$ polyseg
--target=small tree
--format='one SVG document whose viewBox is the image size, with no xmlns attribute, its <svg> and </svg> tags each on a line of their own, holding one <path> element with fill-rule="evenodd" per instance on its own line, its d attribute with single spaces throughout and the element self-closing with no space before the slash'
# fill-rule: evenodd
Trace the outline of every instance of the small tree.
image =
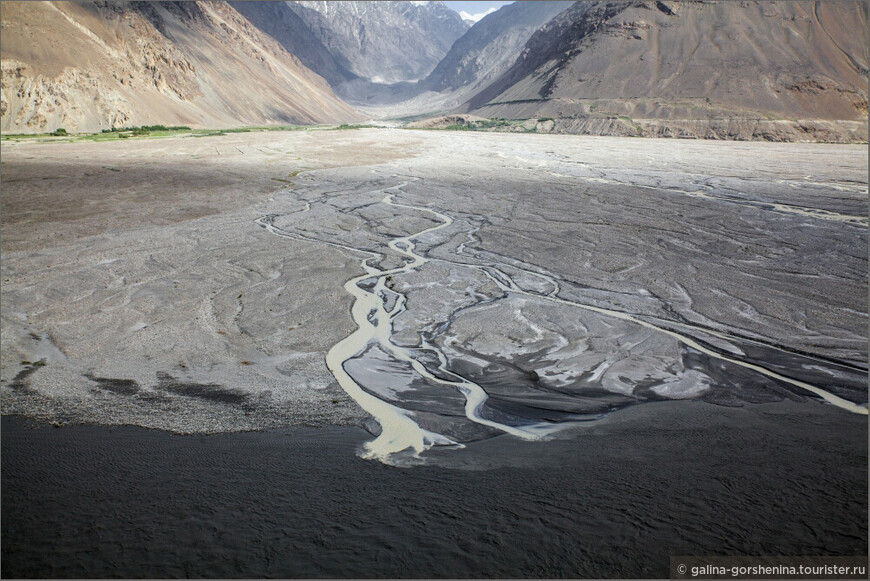
<svg viewBox="0 0 870 581">
<path fill-rule="evenodd" d="M 67 136 L 68 132 L 63 128 L 58 128 L 53 132 L 52 131 L 51 135 L 56 136 Z"/>
</svg>

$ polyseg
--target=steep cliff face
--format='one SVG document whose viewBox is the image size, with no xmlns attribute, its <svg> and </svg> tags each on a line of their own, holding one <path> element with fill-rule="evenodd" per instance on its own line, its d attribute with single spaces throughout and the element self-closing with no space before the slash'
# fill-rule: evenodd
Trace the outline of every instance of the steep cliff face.
<svg viewBox="0 0 870 581">
<path fill-rule="evenodd" d="M 180 124 L 217 127 L 250 124 L 333 122 L 360 119 L 360 115 L 333 94 L 327 83 L 224 2 L 2 2 L 2 14 L 2 75 L 0 105 L 3 132 L 49 132 L 60 126 L 70 131 L 96 131 L 110 127 L 151 124 Z"/>
<path fill-rule="evenodd" d="M 499 79 L 472 98 L 465 108 L 486 116 L 548 115 L 565 119 L 630 117 L 640 119 L 703 121 L 721 125 L 722 120 L 749 119 L 765 121 L 789 119 L 863 122 L 866 129 L 868 45 L 866 2 L 639 2 L 578 2 L 539 29 L 528 41 L 520 57 Z"/>
<path fill-rule="evenodd" d="M 285 3 L 305 24 L 311 32 L 327 49 L 339 66 L 357 77 L 376 82 L 414 81 L 425 77 L 447 53 L 454 41 L 464 34 L 469 27 L 456 12 L 437 2 L 381 1 L 377 2 L 355 1 L 300 1 Z"/>
</svg>

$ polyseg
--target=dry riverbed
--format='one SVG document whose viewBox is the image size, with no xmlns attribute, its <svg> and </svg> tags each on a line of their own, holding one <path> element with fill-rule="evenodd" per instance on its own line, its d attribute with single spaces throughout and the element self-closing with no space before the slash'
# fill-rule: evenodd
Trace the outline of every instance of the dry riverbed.
<svg viewBox="0 0 870 581">
<path fill-rule="evenodd" d="M 130 424 L 185 433 L 234 431 L 292 425 L 363 424 L 381 439 L 367 453 L 388 460 L 409 445 L 418 452 L 439 444 L 455 447 L 506 432 L 532 440 L 641 402 L 688 398 L 729 406 L 788 400 L 841 407 L 844 413 L 867 413 L 867 158 L 861 146 L 717 142 L 364 129 L 350 131 L 272 132 L 105 143 L 40 144 L 2 143 L 2 411 L 64 423 Z M 372 330 L 332 359 L 359 391 L 340 387 L 327 365 L 327 352 L 368 323 Z M 410 417 L 420 433 L 396 439 L 380 427 Z M 353 316 L 351 307 L 364 298 L 377 310 Z M 358 297 L 344 287 L 358 276 Z"/>
<path fill-rule="evenodd" d="M 670 554 L 864 555 L 867 547 L 867 157 L 861 146 L 716 142 L 368 129 L 348 131 L 276 132 L 102 143 L 2 143 L 2 372 L 3 570 L 9 577 L 630 577 L 665 577 Z"/>
</svg>

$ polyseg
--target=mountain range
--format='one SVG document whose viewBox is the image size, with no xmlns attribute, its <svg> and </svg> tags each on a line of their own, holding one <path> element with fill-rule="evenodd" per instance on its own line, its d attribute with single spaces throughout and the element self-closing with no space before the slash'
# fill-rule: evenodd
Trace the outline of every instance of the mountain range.
<svg viewBox="0 0 870 581">
<path fill-rule="evenodd" d="M 457 13 L 440 2 L 387 2 L 353 1 L 335 2 L 321 1 L 286 2 L 285 6 L 299 15 L 335 58 L 357 77 L 376 82 L 414 81 L 424 77 L 438 64 L 456 40 L 464 34 L 468 26 Z"/>
<path fill-rule="evenodd" d="M 121 125 L 161 123 L 217 127 L 248 124 L 329 123 L 439 111 L 512 119 L 552 118 L 546 129 L 555 132 L 735 139 L 867 141 L 867 2 L 673 2 L 648 0 L 629 2 L 514 2 L 473 21 L 437 2 L 14 2 L 2 2 L 2 131 L 43 132 L 59 126 L 82 131 Z"/>
<path fill-rule="evenodd" d="M 409 92 L 401 90 L 428 75 L 445 56 L 455 41 L 465 33 L 469 26 L 457 13 L 440 2 L 301 1 L 273 2 L 257 2 L 241 1 L 230 4 L 255 25 L 278 41 L 289 52 L 298 56 L 301 62 L 325 78 L 339 95 L 353 105 L 365 104 L 372 92 L 377 102 L 384 100 L 383 95 L 402 91 L 399 100 L 407 98 Z"/>
<path fill-rule="evenodd" d="M 868 62 L 867 2 L 657 2 L 578 2 L 537 30 L 525 45 L 523 53 L 502 76 L 468 101 L 463 109 L 481 116 L 528 117 L 544 115 L 561 120 L 562 129 L 593 133 L 596 124 L 633 134 L 722 138 L 790 139 L 810 131 L 841 131 L 829 137 L 849 139 L 854 127 L 866 141 Z M 838 129 L 828 122 L 835 120 L 856 122 Z M 775 122 L 783 120 L 797 122 L 787 127 Z"/>
<path fill-rule="evenodd" d="M 161 124 L 218 127 L 245 125 L 326 123 L 361 120 L 362 116 L 336 96 L 327 82 L 224 2 L 0 2 L 2 69 L 0 104 L 0 125 L 4 132 L 40 133 L 62 127 L 69 131 L 94 131 L 114 127 Z"/>
<path fill-rule="evenodd" d="M 500 77 L 519 57 L 526 43 L 539 28 L 561 12 L 572 6 L 570 2 L 556 1 L 534 1 L 509 4 L 481 19 L 464 35 L 454 43 L 450 50 L 435 68 L 420 84 L 422 89 L 442 93 L 455 93 L 454 101 L 461 101 L 475 94 Z"/>
</svg>

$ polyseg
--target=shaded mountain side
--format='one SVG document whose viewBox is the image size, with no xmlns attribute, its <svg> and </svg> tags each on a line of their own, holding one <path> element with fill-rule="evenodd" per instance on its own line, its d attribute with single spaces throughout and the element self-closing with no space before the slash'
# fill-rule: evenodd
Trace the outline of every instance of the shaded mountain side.
<svg viewBox="0 0 870 581">
<path fill-rule="evenodd" d="M 297 1 L 285 3 L 306 26 L 308 30 L 328 51 L 339 67 L 355 76 L 372 82 L 389 83 L 417 80 L 426 76 L 447 53 L 454 41 L 464 34 L 469 27 L 456 12 L 437 2 L 381 1 Z"/>
<path fill-rule="evenodd" d="M 571 1 L 537 1 L 533 2 L 517 2 L 507 5 L 483 18 L 455 42 L 448 53 L 421 84 L 427 89 L 441 92 L 491 83 L 512 65 L 533 33 L 550 19 L 571 6 Z"/>
<path fill-rule="evenodd" d="M 625 133 L 737 139 L 811 139 L 817 128 L 825 134 L 825 140 L 850 140 L 867 138 L 867 7 L 865 2 L 578 2 L 540 28 L 527 42 L 521 56 L 502 76 L 459 109 L 488 117 L 556 117 L 555 129 L 570 132 L 612 132 L 614 127 Z M 852 122 L 839 136 L 836 126 L 839 121 Z M 791 126 L 773 122 L 791 119 Z"/>
<path fill-rule="evenodd" d="M 283 1 L 234 1 L 229 4 L 262 31 L 275 39 L 291 54 L 297 57 L 304 65 L 324 78 L 334 87 L 358 77 L 344 66 L 338 63 L 321 40 L 298 14 Z"/>
<path fill-rule="evenodd" d="M 0 6 L 2 13 L 2 94 L 0 100 L 3 132 L 36 133 L 63 127 L 70 131 L 97 131 L 110 127 L 157 124 L 219 127 L 262 124 L 339 122 L 361 119 L 360 114 L 336 97 L 326 82 L 224 2 L 3 2 Z"/>
<path fill-rule="evenodd" d="M 446 55 L 426 78 L 414 83 L 373 83 L 364 79 L 354 79 L 336 86 L 336 91 L 348 102 L 377 114 L 377 108 L 388 109 L 391 104 L 398 107 L 392 113 L 401 115 L 416 111 L 444 110 L 458 106 L 497 78 L 514 63 L 527 41 L 538 28 L 554 16 L 572 5 L 571 1 L 522 1 L 506 5 L 482 18 L 454 43 Z"/>
</svg>

